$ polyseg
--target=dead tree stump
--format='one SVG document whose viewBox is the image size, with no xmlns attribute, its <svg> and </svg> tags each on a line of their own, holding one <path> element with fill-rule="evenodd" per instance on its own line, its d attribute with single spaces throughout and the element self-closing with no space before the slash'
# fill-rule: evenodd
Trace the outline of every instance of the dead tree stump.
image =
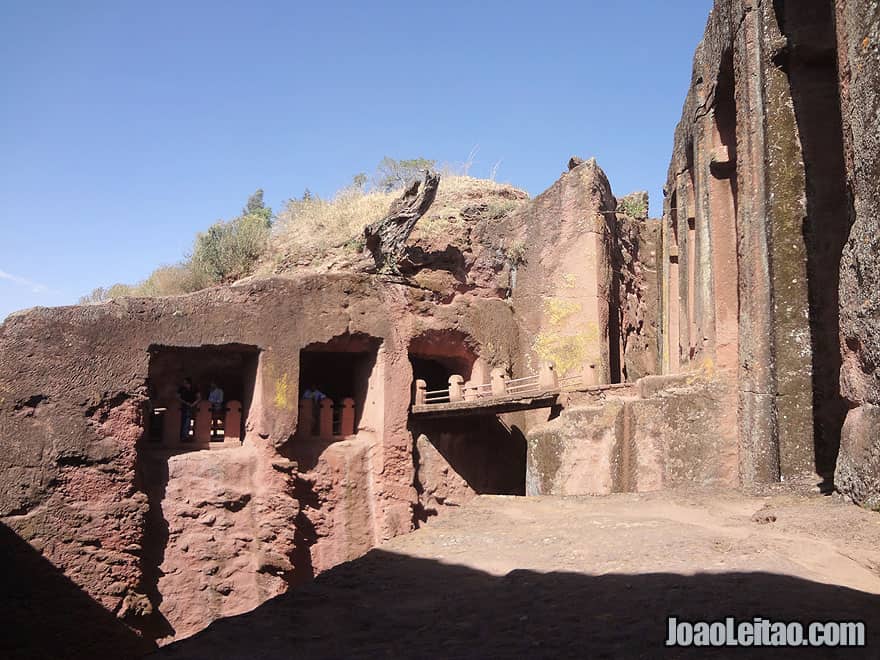
<svg viewBox="0 0 880 660">
<path fill-rule="evenodd" d="M 375 262 L 377 271 L 399 275 L 399 262 L 402 257 L 406 242 L 416 223 L 427 211 L 435 199 L 441 175 L 431 171 L 426 171 L 424 181 L 415 181 L 406 188 L 401 197 L 393 202 L 387 215 L 382 219 L 369 225 L 364 229 L 365 243 Z"/>
</svg>

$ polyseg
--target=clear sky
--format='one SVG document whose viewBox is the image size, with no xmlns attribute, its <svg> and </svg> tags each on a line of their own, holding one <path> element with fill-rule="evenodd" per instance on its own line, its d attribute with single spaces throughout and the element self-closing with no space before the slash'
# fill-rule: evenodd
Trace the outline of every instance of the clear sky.
<svg viewBox="0 0 880 660">
<path fill-rule="evenodd" d="M 306 189 L 328 197 L 360 171 L 371 172 L 383 156 L 463 162 L 476 146 L 471 175 L 485 177 L 498 162 L 497 177 L 537 195 L 559 177 L 571 155 L 596 156 L 618 196 L 637 189 L 650 190 L 653 214 L 657 216 L 675 128 L 690 79 L 692 54 L 704 28 L 712 0 L 553 1 L 389 2 L 177 0 L 126 1 L 0 0 L 0 319 L 18 308 L 72 303 L 95 287 L 144 279 L 156 266 L 181 260 L 199 229 L 238 213 L 251 192 L 261 186 L 274 209 Z"/>
</svg>

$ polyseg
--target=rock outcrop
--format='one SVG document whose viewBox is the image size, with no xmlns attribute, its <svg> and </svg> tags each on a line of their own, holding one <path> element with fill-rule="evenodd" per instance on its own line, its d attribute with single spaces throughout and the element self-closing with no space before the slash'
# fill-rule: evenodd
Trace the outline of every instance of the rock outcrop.
<svg viewBox="0 0 880 660">
<path fill-rule="evenodd" d="M 357 259 L 316 272 L 314 265 L 290 276 L 248 280 L 169 299 L 125 298 L 99 305 L 33 310 L 12 315 L 0 328 L 0 520 L 118 619 L 159 645 L 192 634 L 218 618 L 237 615 L 294 586 L 480 493 L 524 494 L 528 423 L 522 415 L 425 422 L 409 418 L 414 373 L 432 381 L 432 388 L 447 387 L 450 374 L 486 379 L 491 368 L 504 368 L 514 377 L 528 375 L 541 357 L 568 360 L 601 355 L 599 380 L 609 378 L 613 363 L 617 378 L 651 368 L 650 263 L 641 265 L 654 237 L 645 221 L 618 215 L 608 181 L 594 160 L 576 165 L 534 202 L 510 186 L 459 181 L 455 190 L 440 188 L 395 260 L 401 272 L 388 278 Z M 189 375 L 201 389 L 220 379 L 235 411 L 216 438 L 210 408 L 201 409 L 192 438 L 182 427 L 176 388 Z M 339 410 L 326 424 L 302 394 L 317 383 Z M 612 313 L 618 296 L 628 301 L 624 312 Z M 572 337 L 580 351 L 574 357 L 564 352 Z M 547 409 L 534 413 L 535 422 L 547 421 Z"/>
<path fill-rule="evenodd" d="M 854 408 L 848 412 L 843 428 L 835 480 L 837 487 L 863 505 L 874 508 L 880 507 L 880 360 L 880 190 L 877 183 L 880 178 L 880 5 L 864 0 L 845 0 L 837 3 L 838 55 L 841 81 L 844 137 L 847 179 L 852 200 L 849 237 L 843 248 L 840 275 L 840 347 L 842 358 L 840 381 L 843 395 Z"/>
<path fill-rule="evenodd" d="M 14 315 L 0 327 L 0 436 L 3 442 L 0 506 L 2 520 L 107 609 L 157 640 L 189 634 L 215 618 L 239 612 L 282 591 L 296 570 L 321 570 L 363 552 L 376 542 L 412 529 L 417 495 L 413 487 L 412 437 L 406 428 L 412 375 L 407 348 L 411 339 L 433 328 L 455 327 L 491 363 L 509 363 L 516 349 L 513 316 L 504 300 L 462 300 L 436 308 L 431 292 L 360 275 L 331 275 L 256 281 L 167 299 L 127 299 L 102 305 L 38 310 Z M 243 446 L 194 452 L 155 445 L 147 433 L 151 391 L 168 389 L 152 365 L 164 347 L 174 347 L 194 369 L 204 351 L 254 348 L 255 364 Z M 376 338 L 372 377 L 381 393 L 374 427 L 355 443 L 339 443 L 325 453 L 326 443 L 296 439 L 301 349 L 322 342 L 360 336 Z M 373 462 L 358 475 L 346 466 L 366 453 Z M 341 494 L 357 487 L 357 508 L 346 510 Z M 322 499 L 300 485 L 320 474 L 314 489 L 326 491 Z M 296 566 L 296 556 L 309 558 L 314 543 L 314 561 Z M 352 541 L 351 524 L 365 529 Z M 319 541 L 307 534 L 310 527 L 322 534 Z M 314 456 L 312 465 L 291 463 Z M 364 507 L 373 513 L 363 520 Z"/>
<path fill-rule="evenodd" d="M 748 488 L 778 481 L 814 480 L 830 491 L 836 464 L 838 486 L 848 492 L 859 459 L 849 456 L 838 462 L 838 452 L 863 446 L 861 432 L 871 415 L 868 411 L 844 425 L 849 405 L 878 404 L 877 261 L 877 134 L 878 9 L 873 2 L 809 0 L 754 3 L 742 0 L 717 0 L 696 53 L 692 81 L 678 128 L 668 178 L 661 236 L 659 328 L 662 372 L 704 371 L 736 385 L 738 400 L 729 441 L 738 445 L 742 483 Z M 874 479 L 864 472 L 857 480 L 863 484 Z"/>
<path fill-rule="evenodd" d="M 737 448 L 718 430 L 728 423 L 733 399 L 730 387 L 723 382 L 694 375 L 646 376 L 633 386 L 609 387 L 592 393 L 571 395 L 560 415 L 542 424 L 534 425 L 528 431 L 527 493 L 531 495 L 603 495 L 622 492 L 644 492 L 692 486 L 708 488 L 736 488 L 739 484 Z"/>
</svg>

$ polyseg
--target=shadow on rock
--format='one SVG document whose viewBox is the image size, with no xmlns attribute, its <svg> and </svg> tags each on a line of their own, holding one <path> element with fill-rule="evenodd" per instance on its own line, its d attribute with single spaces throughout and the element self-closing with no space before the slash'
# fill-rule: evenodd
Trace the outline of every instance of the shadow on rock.
<svg viewBox="0 0 880 660">
<path fill-rule="evenodd" d="M 672 574 L 610 574 L 593 576 L 576 573 L 538 573 L 520 569 L 501 577 L 464 567 L 375 550 L 363 557 L 330 570 L 311 583 L 271 600 L 249 613 L 218 621 L 197 635 L 158 651 L 156 658 L 279 658 L 384 657 L 407 658 L 450 657 L 460 658 L 665 657 L 765 657 L 772 651 L 773 657 L 874 657 L 880 641 L 880 596 L 782 575 L 762 573 Z M 664 645 L 669 615 L 685 620 L 718 620 L 728 616 L 749 620 L 757 616 L 784 621 L 865 620 L 868 648 L 782 649 L 667 649 Z"/>
<path fill-rule="evenodd" d="M 0 606 L 0 620 L 3 626 L 0 638 L 0 658 L 139 658 L 155 646 L 140 637 L 88 595 L 5 525 L 0 524 Z"/>
</svg>

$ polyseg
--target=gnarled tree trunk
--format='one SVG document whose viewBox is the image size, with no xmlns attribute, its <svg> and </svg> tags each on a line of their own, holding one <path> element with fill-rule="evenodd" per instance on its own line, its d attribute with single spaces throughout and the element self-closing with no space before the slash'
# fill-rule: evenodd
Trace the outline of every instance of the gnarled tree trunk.
<svg viewBox="0 0 880 660">
<path fill-rule="evenodd" d="M 415 181 L 405 189 L 403 195 L 392 203 L 388 213 L 383 219 L 364 228 L 366 247 L 372 255 L 378 271 L 399 274 L 399 264 L 406 242 L 416 223 L 427 211 L 435 199 L 441 175 L 431 171 L 426 171 L 424 181 Z"/>
</svg>

